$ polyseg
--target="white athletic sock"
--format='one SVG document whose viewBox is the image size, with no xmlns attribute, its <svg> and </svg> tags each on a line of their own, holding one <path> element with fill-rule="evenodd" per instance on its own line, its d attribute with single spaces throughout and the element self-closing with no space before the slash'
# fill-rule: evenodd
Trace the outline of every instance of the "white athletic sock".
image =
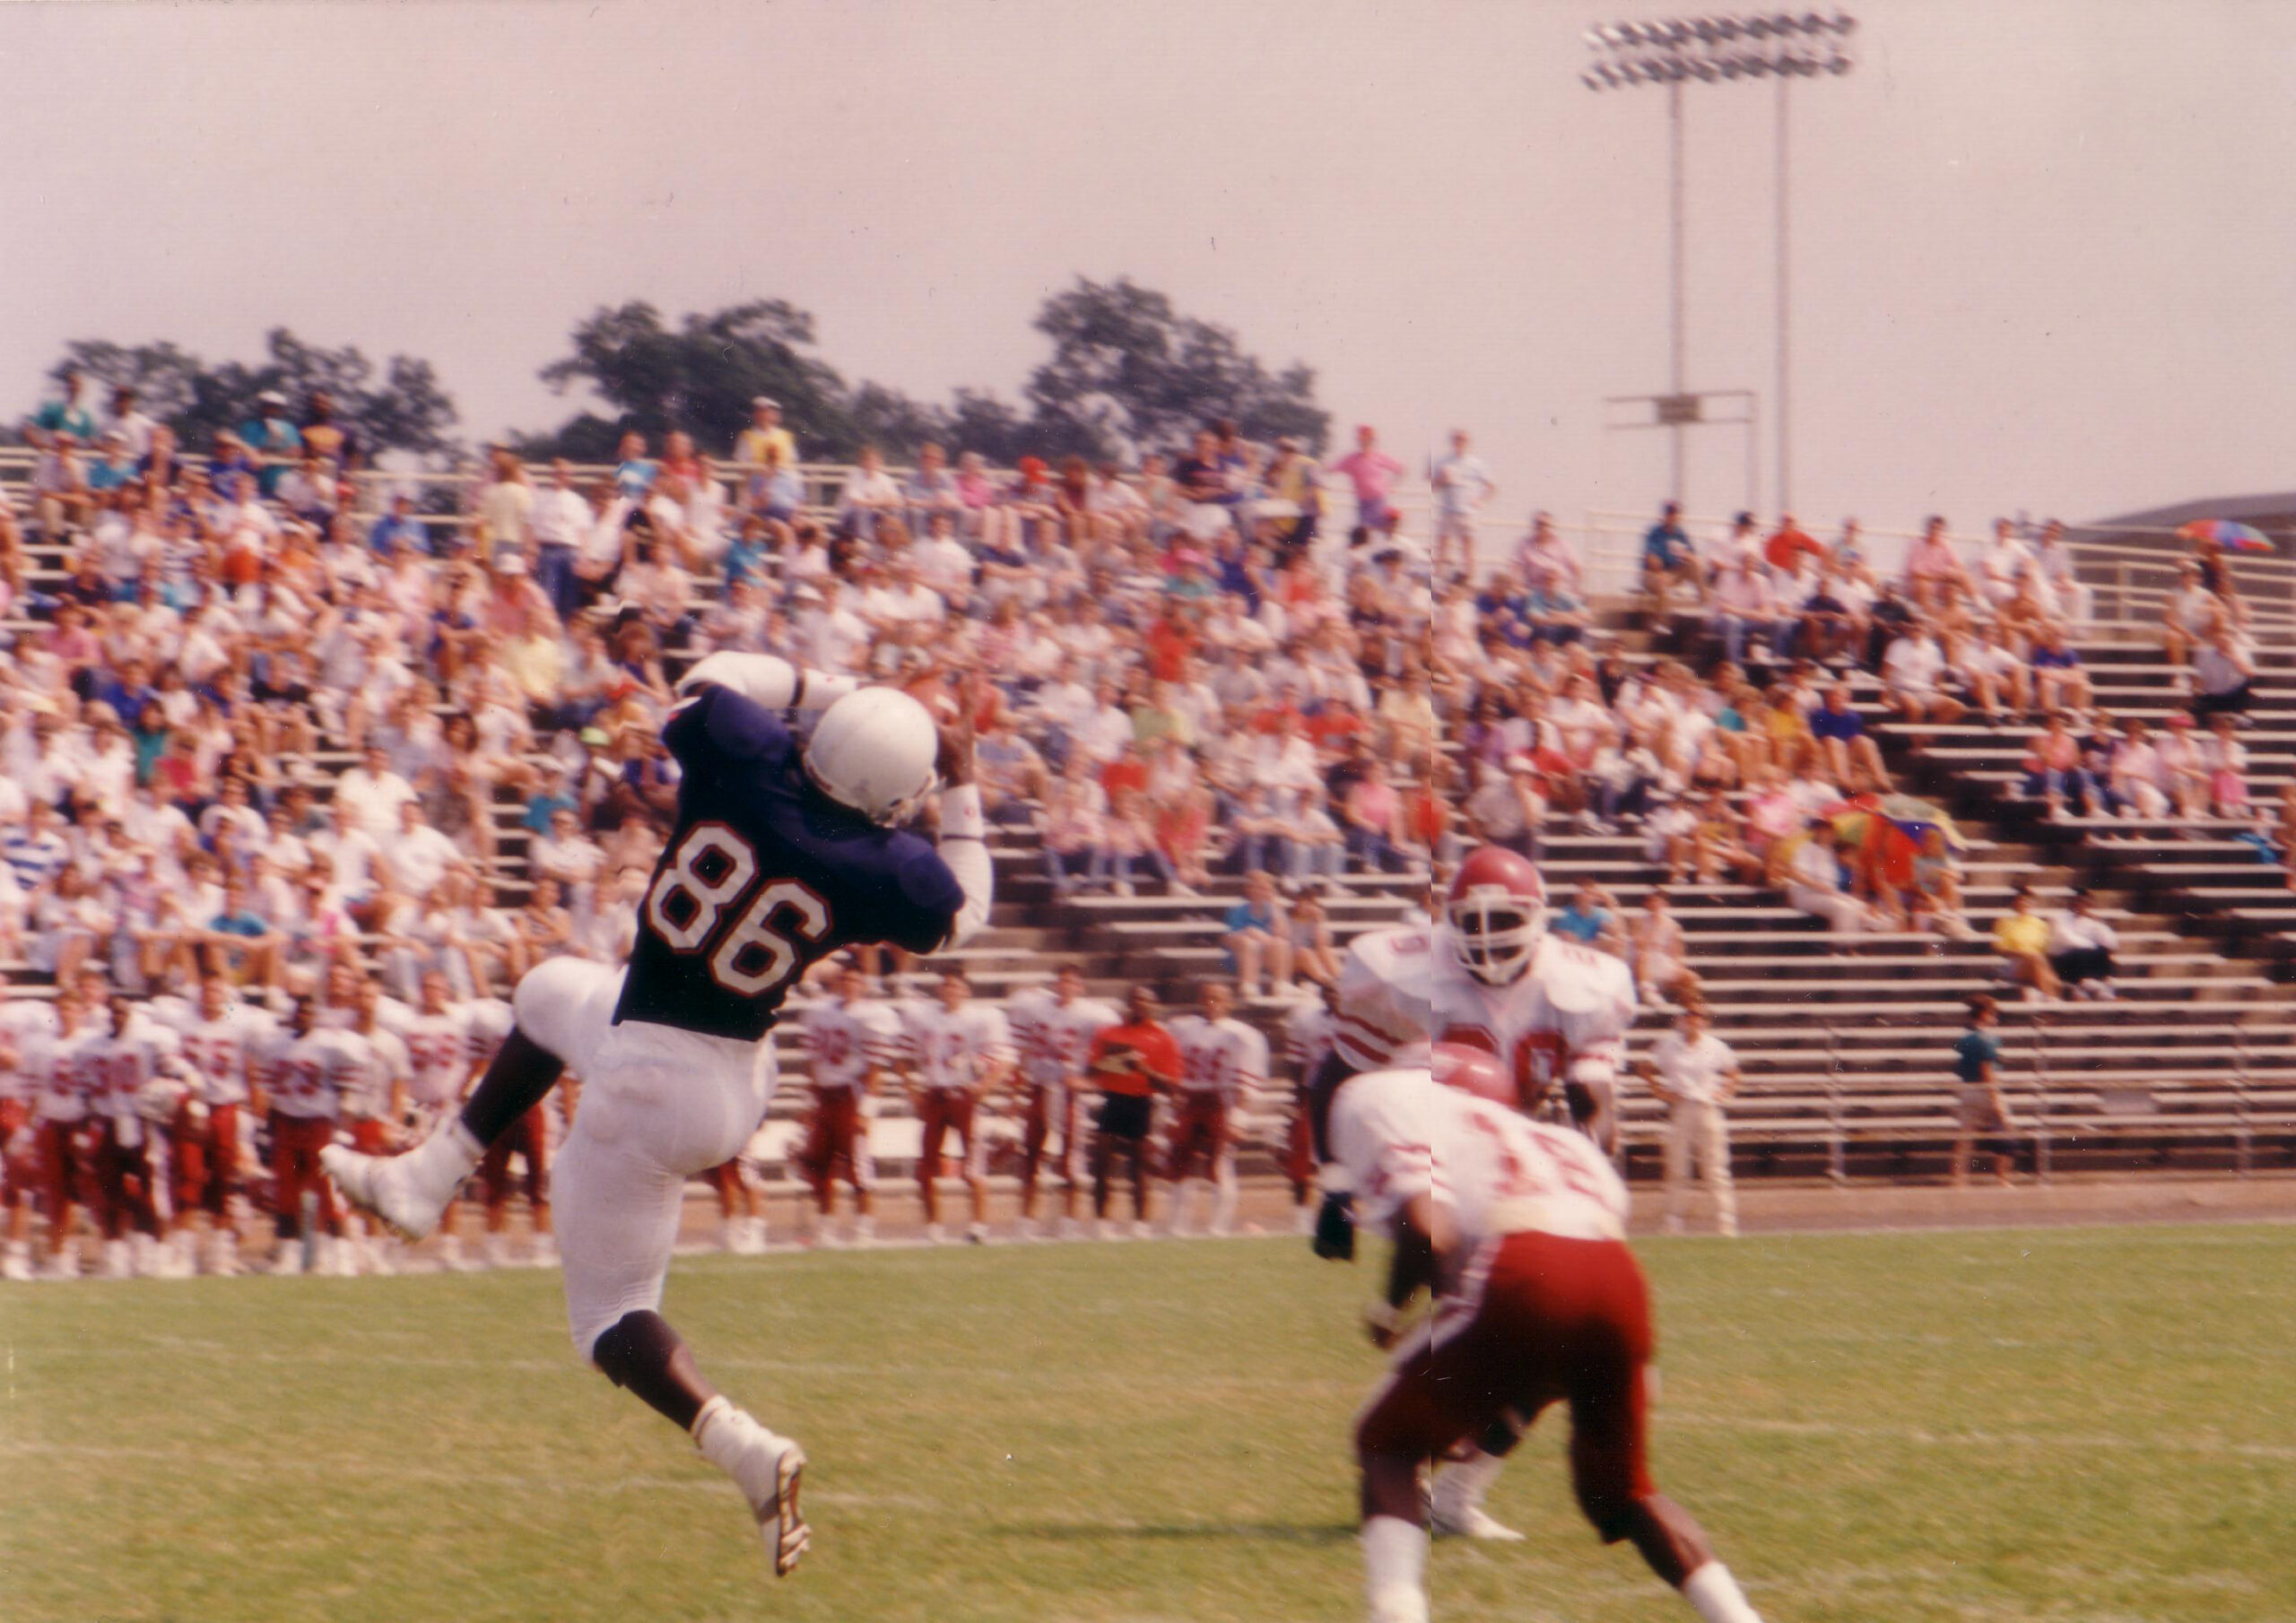
<svg viewBox="0 0 2296 1623">
<path fill-rule="evenodd" d="M 1190 1211 L 1200 1180 L 1188 1178 L 1181 1181 L 1176 1188 L 1169 1220 L 1170 1231 L 1176 1236 L 1187 1232 Z"/>
<path fill-rule="evenodd" d="M 1217 1235 L 1226 1235 L 1232 1227 L 1238 1202 L 1238 1184 L 1232 1167 L 1223 1165 L 1216 1176 L 1213 1185 L 1214 1193 L 1210 1231 Z"/>
<path fill-rule="evenodd" d="M 1429 1536 L 1423 1528 L 1393 1516 L 1373 1516 L 1364 1523 L 1360 1534 L 1365 1565 L 1366 1594 L 1371 1623 L 1426 1623 L 1428 1610 L 1423 1588 L 1423 1575 Z"/>
<path fill-rule="evenodd" d="M 1717 1559 L 1701 1566 L 1684 1581 L 1680 1592 L 1707 1623 L 1762 1623 L 1758 1613 L 1752 1608 L 1726 1567 Z"/>
<path fill-rule="evenodd" d="M 1434 1475 L 1431 1495 L 1432 1508 L 1436 1516 L 1446 1523 L 1456 1523 L 1481 1506 L 1487 1491 L 1503 1468 L 1505 1459 L 1477 1450 L 1465 1460 L 1444 1464 Z"/>
</svg>

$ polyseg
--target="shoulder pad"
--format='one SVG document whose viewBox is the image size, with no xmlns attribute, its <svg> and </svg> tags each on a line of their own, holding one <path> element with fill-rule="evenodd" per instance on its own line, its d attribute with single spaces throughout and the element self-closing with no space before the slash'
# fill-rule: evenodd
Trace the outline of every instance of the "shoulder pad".
<svg viewBox="0 0 2296 1623">
<path fill-rule="evenodd" d="M 731 690 L 715 687 L 704 690 L 696 701 L 707 707 L 704 718 L 708 736 L 717 749 L 735 759 L 759 759 L 766 756 L 788 734 L 770 713 L 752 703 L 743 702 Z"/>
</svg>

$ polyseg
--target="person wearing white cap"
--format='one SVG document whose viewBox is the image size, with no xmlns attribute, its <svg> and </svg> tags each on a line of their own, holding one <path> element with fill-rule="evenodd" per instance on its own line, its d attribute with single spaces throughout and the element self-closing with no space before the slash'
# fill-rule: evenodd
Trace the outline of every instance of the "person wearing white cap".
<svg viewBox="0 0 2296 1623">
<path fill-rule="evenodd" d="M 262 464 L 257 483 L 262 496 L 267 499 L 274 496 L 280 479 L 302 449 L 301 434 L 289 416 L 287 398 L 276 390 L 267 390 L 257 395 L 256 415 L 239 427 L 238 437 Z"/>
<path fill-rule="evenodd" d="M 752 422 L 737 438 L 734 455 L 735 463 L 747 473 L 765 470 L 770 464 L 784 468 L 795 468 L 798 459 L 794 436 L 782 425 L 780 404 L 775 398 L 761 395 L 751 400 Z"/>
</svg>

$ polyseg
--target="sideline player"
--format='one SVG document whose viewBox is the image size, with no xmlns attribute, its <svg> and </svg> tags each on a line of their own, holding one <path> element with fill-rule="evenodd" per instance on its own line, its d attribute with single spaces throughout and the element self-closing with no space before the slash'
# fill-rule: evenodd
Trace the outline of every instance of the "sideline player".
<svg viewBox="0 0 2296 1623">
<path fill-rule="evenodd" d="M 205 1271 L 225 1276 L 239 1274 L 238 1233 L 231 1220 L 230 1201 L 239 1177 L 240 1113 L 249 1103 L 249 1079 L 277 1028 L 267 1011 L 240 1001 L 228 978 L 212 973 L 200 980 L 195 1003 L 178 1032 L 192 1082 L 173 1129 L 178 1242 L 187 1256 L 196 1243 L 194 1213 L 204 1213 L 207 1229 Z"/>
<path fill-rule="evenodd" d="M 1057 1233 L 1062 1239 L 1077 1238 L 1076 1203 L 1084 1181 L 1083 1138 L 1079 1130 L 1082 1086 L 1095 1035 L 1121 1022 L 1123 1016 L 1108 1001 L 1084 996 L 1085 978 L 1081 967 L 1072 963 L 1060 967 L 1051 993 L 1031 987 L 1009 999 L 1006 1012 L 1019 1052 L 1027 1096 L 1023 1120 L 1021 1236 L 1032 1240 L 1041 1235 L 1037 1218 L 1040 1176 L 1048 1160 L 1060 1185 L 1061 1215 Z M 1057 1134 L 1058 1149 L 1049 1150 Z"/>
<path fill-rule="evenodd" d="M 1334 1051 L 1338 1027 L 1339 994 L 1337 980 L 1319 984 L 1316 1001 L 1301 1002 L 1285 1020 L 1285 1057 L 1293 1074 L 1293 1106 L 1287 1131 L 1283 1164 L 1292 1188 L 1299 1233 L 1313 1230 L 1313 1208 L 1309 1200 L 1317 1180 L 1309 1098 L 1311 1084 Z"/>
<path fill-rule="evenodd" d="M 970 982 L 953 969 L 939 977 L 934 1001 L 909 1005 L 904 1017 L 903 1062 L 921 1132 L 916 1170 L 928 1243 L 940 1244 L 944 1237 L 937 1184 L 944 1172 L 943 1148 L 947 1134 L 955 1133 L 961 1146 L 960 1176 L 969 1193 L 970 1219 L 967 1238 L 976 1245 L 987 1239 L 984 1101 L 996 1095 L 1012 1069 L 1012 1044 L 1006 1017 L 995 1005 L 970 1001 Z"/>
<path fill-rule="evenodd" d="M 570 1324 L 578 1352 L 693 1437 L 700 1452 L 742 1488 L 779 1575 L 795 1566 L 811 1537 L 797 1507 L 804 1451 L 733 1404 L 702 1376 L 691 1352 L 658 1310 L 689 1177 L 735 1154 L 762 1120 L 774 1087 L 770 1033 L 787 992 L 810 965 L 854 943 L 887 942 L 922 955 L 955 944 L 987 920 L 993 882 L 973 767 L 971 727 L 960 713 L 937 733 L 932 712 L 909 694 L 803 672 L 773 656 L 717 653 L 689 672 L 662 739 L 681 769 L 675 826 L 641 903 L 636 944 L 626 973 L 573 958 L 549 960 L 525 976 L 514 994 L 515 1026 L 467 1103 L 445 1128 L 404 1156 L 381 1159 L 335 1150 L 326 1162 L 345 1193 L 414 1236 L 425 1233 L 484 1150 L 572 1068 L 586 1089 L 557 1167 L 557 1217 Z M 900 828 L 934 793 L 941 793 L 938 849 Z M 779 713 L 828 704 L 802 747 Z"/>
<path fill-rule="evenodd" d="M 1396 1350 L 1389 1373 L 1363 1411 L 1357 1430 L 1367 1593 L 1372 1623 L 1425 1623 L 1427 1532 L 1421 1524 L 1422 1474 L 1427 1464 L 1471 1437 L 1521 1434 L 1550 1403 L 1568 1402 L 1573 1486 L 1581 1508 L 1605 1542 L 1631 1541 L 1655 1573 L 1677 1590 L 1708 1623 L 1760 1623 L 1692 1515 L 1657 1491 L 1647 1467 L 1648 1370 L 1654 1343 L 1647 1282 L 1623 1237 L 1629 1197 L 1613 1167 L 1584 1136 L 1530 1121 L 1514 1108 L 1518 1089 L 1489 1055 L 1446 1044 L 1434 1050 L 1435 1069 L 1394 1070 L 1357 1077 L 1341 1086 L 1328 1121 L 1333 1168 L 1361 1200 L 1361 1219 L 1389 1233 L 1396 1245 L 1387 1291 L 1366 1312 L 1374 1343 Z M 1405 1333 L 1400 1315 L 1419 1289 L 1452 1280 L 1428 1321 Z"/>
<path fill-rule="evenodd" d="M 1130 987 L 1124 1022 L 1096 1032 L 1088 1052 L 1086 1071 L 1101 1094 L 1091 1150 L 1093 1205 L 1097 1231 L 1102 1238 L 1121 1237 L 1108 1219 L 1112 1165 L 1118 1155 L 1128 1159 L 1134 1199 L 1134 1237 L 1145 1238 L 1152 1233 L 1148 1219 L 1150 1169 L 1149 1138 L 1156 1095 L 1177 1087 L 1182 1062 L 1169 1031 L 1156 1020 L 1158 1003 L 1153 989 L 1144 983 Z"/>
<path fill-rule="evenodd" d="M 1268 1048 L 1261 1033 L 1233 1016 L 1233 993 L 1227 982 L 1213 980 L 1200 985 L 1198 1011 L 1172 1020 L 1169 1028 L 1182 1061 L 1164 1172 L 1175 1186 L 1169 1228 L 1176 1237 L 1187 1231 L 1193 1185 L 1207 1180 L 1214 1188 L 1209 1232 L 1225 1236 L 1232 1228 L 1237 1201 L 1232 1133 L 1237 1111 L 1265 1081 Z M 1202 1179 L 1191 1176 L 1201 1167 Z"/>
<path fill-rule="evenodd" d="M 815 1104 L 798 1165 L 813 1186 L 816 1204 L 815 1239 L 834 1245 L 835 1185 L 840 1171 L 853 1191 L 852 1241 L 863 1246 L 874 1241 L 874 1168 L 868 1132 L 871 1100 L 898 1048 L 900 1025 L 891 1010 L 868 997 L 868 976 L 851 962 L 837 969 L 833 994 L 804 1011 L 800 1025 Z"/>
</svg>

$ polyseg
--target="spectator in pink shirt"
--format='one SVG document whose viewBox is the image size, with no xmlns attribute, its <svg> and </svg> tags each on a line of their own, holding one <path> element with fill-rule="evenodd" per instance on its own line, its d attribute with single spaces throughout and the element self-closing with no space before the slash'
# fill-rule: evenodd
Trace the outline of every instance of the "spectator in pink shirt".
<svg viewBox="0 0 2296 1623">
<path fill-rule="evenodd" d="M 1357 431 L 1357 450 L 1332 464 L 1333 470 L 1347 477 L 1353 486 L 1358 504 L 1358 525 L 1375 532 L 1382 530 L 1396 517 L 1396 512 L 1388 498 L 1396 479 L 1405 470 L 1403 462 L 1378 449 L 1376 431 L 1370 425 L 1361 425 Z"/>
</svg>

